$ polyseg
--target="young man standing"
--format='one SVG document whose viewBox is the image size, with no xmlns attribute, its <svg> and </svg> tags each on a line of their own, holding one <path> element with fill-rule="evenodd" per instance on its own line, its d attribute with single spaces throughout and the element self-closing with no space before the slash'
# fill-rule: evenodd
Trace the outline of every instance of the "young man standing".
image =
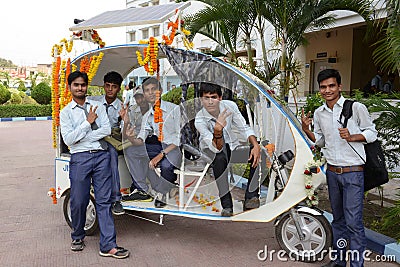
<svg viewBox="0 0 400 267">
<path fill-rule="evenodd" d="M 200 146 L 206 153 L 215 155 L 213 163 L 213 170 L 219 192 L 222 208 L 221 216 L 229 217 L 233 215 L 233 204 L 231 194 L 229 190 L 228 173 L 227 168 L 230 158 L 231 152 L 240 144 L 231 129 L 235 128 L 247 138 L 251 145 L 250 155 L 248 160 L 251 164 L 251 168 L 250 175 L 245 195 L 244 210 L 258 208 L 260 204 L 259 200 L 257 180 L 252 178 L 260 160 L 260 153 L 261 149 L 253 131 L 246 123 L 245 119 L 241 114 L 237 106 L 233 101 L 227 100 L 222 100 L 222 91 L 219 85 L 208 83 L 201 83 L 200 88 L 200 97 L 203 108 L 196 114 L 195 121 L 195 126 L 200 134 Z"/>
<path fill-rule="evenodd" d="M 103 85 L 105 94 L 101 96 L 93 96 L 88 98 L 101 102 L 100 103 L 104 106 L 111 125 L 111 131 L 121 131 L 120 127 L 121 117 L 119 113 L 122 105 L 121 100 L 117 98 L 117 96 L 121 89 L 121 85 L 123 81 L 122 76 L 118 73 L 114 71 L 110 71 L 103 77 L 104 85 Z M 122 196 L 120 190 L 120 177 L 118 167 L 118 152 L 112 145 L 108 145 L 108 149 L 111 157 L 110 165 L 112 174 L 112 191 L 111 195 L 112 207 L 112 211 L 114 215 L 122 215 L 125 213 L 123 208 L 120 202 Z"/>
<path fill-rule="evenodd" d="M 111 184 L 110 155 L 107 149 L 107 143 L 101 139 L 110 134 L 111 130 L 110 123 L 107 117 L 106 110 L 99 102 L 87 99 L 86 97 L 88 82 L 88 75 L 79 71 L 74 71 L 68 77 L 68 86 L 73 99 L 67 106 L 62 109 L 60 116 L 61 133 L 65 144 L 69 146 L 71 154 L 69 169 L 69 175 L 71 187 L 70 196 L 70 205 L 73 230 L 71 235 L 72 239 L 71 250 L 76 251 L 80 251 L 84 249 L 86 211 L 90 196 L 91 183 L 93 183 L 94 191 L 96 202 L 96 210 L 98 218 L 100 230 L 100 255 L 105 257 L 124 258 L 129 257 L 129 251 L 121 247 L 118 247 L 116 243 L 116 235 L 113 218 L 111 211 L 111 204 L 110 200 L 111 192 Z"/>
<path fill-rule="evenodd" d="M 377 132 L 366 107 L 357 101 L 353 105 L 353 115 L 348 121 L 347 128 L 343 128 L 340 118 L 345 99 L 341 94 L 342 86 L 339 71 L 332 69 L 327 69 L 320 72 L 317 78 L 321 95 L 325 99 L 325 103 L 314 112 L 314 132 L 308 129 L 312 122 L 309 112 L 306 116 L 302 110 L 302 129 L 317 146 L 321 147 L 328 164 L 326 173 L 330 200 L 333 216 L 332 228 L 333 232 L 333 248 L 335 252 L 333 256 L 335 260 L 326 265 L 330 267 L 339 266 L 346 266 L 346 246 L 341 244 L 349 242 L 352 253 L 351 266 L 363 266 L 363 255 L 366 245 L 366 241 L 363 223 L 363 208 L 364 184 L 363 161 L 357 154 L 361 155 L 365 160 L 365 153 L 363 144 L 375 141 L 377 137 Z M 356 154 L 349 144 L 357 151 Z"/>
</svg>

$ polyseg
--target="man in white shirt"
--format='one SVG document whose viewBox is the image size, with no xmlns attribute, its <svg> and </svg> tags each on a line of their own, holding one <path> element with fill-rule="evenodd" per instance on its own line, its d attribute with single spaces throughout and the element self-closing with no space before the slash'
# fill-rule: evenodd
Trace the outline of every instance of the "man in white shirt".
<svg viewBox="0 0 400 267">
<path fill-rule="evenodd" d="M 141 128 L 135 140 L 131 140 L 132 144 L 136 145 L 145 144 L 149 160 L 149 169 L 147 178 L 150 180 L 152 187 L 157 193 L 154 203 L 156 208 L 161 208 L 165 207 L 167 203 L 166 195 L 174 186 L 178 176 L 174 172 L 174 168 L 179 168 L 181 156 L 179 151 L 180 139 L 180 111 L 179 106 L 156 98 L 158 93 L 159 97 L 163 91 L 158 80 L 153 77 L 148 77 L 143 81 L 142 86 L 144 98 L 152 107 L 143 117 Z M 139 177 L 135 180 L 143 194 L 149 194 L 149 187 L 146 182 L 146 177 Z M 160 101 L 160 110 L 162 113 L 162 122 L 157 122 L 155 117 L 159 114 L 155 114 L 156 104 L 158 100 Z M 155 173 L 155 168 L 160 165 L 161 173 L 161 178 Z"/>
<path fill-rule="evenodd" d="M 149 171 L 149 160 L 146 149 L 145 144 L 137 140 L 137 134 L 140 132 L 143 120 L 143 116 L 150 110 L 150 104 L 145 99 L 141 86 L 138 87 L 133 96 L 135 99 L 136 105 L 130 106 L 125 105 L 124 110 L 125 115 L 123 117 L 124 121 L 123 136 L 124 139 L 128 139 L 132 144 L 132 146 L 127 147 L 124 151 L 125 158 L 132 177 L 132 184 L 130 188 L 130 194 L 122 197 L 123 201 L 130 201 L 151 202 L 154 198 L 147 193 L 148 189 L 147 185 L 143 186 L 142 182 L 145 182 Z M 137 181 L 139 181 L 139 185 Z"/>
<path fill-rule="evenodd" d="M 88 75 L 79 71 L 74 71 L 68 77 L 68 87 L 71 92 L 73 100 L 65 107 L 61 111 L 60 116 L 61 134 L 66 145 L 70 148 L 71 156 L 69 165 L 70 191 L 70 199 L 71 219 L 73 231 L 71 234 L 72 239 L 71 250 L 76 251 L 80 251 L 84 249 L 85 245 L 84 241 L 85 235 L 86 210 L 89 202 L 91 183 L 93 183 L 94 191 L 96 202 L 96 211 L 99 223 L 100 231 L 100 255 L 105 257 L 124 258 L 129 257 L 129 251 L 116 245 L 116 234 L 113 217 L 111 211 L 111 203 L 110 198 L 111 194 L 112 180 L 110 166 L 110 155 L 107 149 L 107 143 L 101 139 L 110 134 L 111 130 L 110 123 L 103 105 L 99 102 L 87 99 L 86 97 L 88 82 Z"/>
<path fill-rule="evenodd" d="M 250 154 L 248 160 L 251 165 L 251 170 L 245 194 L 244 210 L 258 208 L 260 204 L 259 200 L 258 183 L 256 179 L 252 179 L 256 168 L 260 160 L 260 153 L 261 149 L 258 143 L 253 130 L 247 125 L 245 119 L 241 114 L 237 106 L 233 101 L 227 100 L 222 100 L 222 91 L 219 85 L 208 83 L 201 83 L 199 92 L 201 101 L 203 108 L 196 114 L 195 121 L 195 126 L 200 134 L 200 147 L 208 154 L 214 154 L 213 170 L 219 192 L 222 208 L 221 216 L 233 216 L 233 204 L 231 194 L 229 190 L 228 173 L 227 168 L 230 158 L 231 153 L 239 144 L 238 137 L 231 131 L 234 128 L 245 136 L 251 144 Z"/>
<path fill-rule="evenodd" d="M 353 115 L 348 121 L 347 128 L 343 128 L 340 118 L 345 99 L 341 94 L 342 86 L 339 71 L 332 69 L 327 69 L 320 72 L 317 78 L 321 94 L 326 102 L 314 112 L 314 132 L 308 129 L 312 121 L 309 114 L 305 115 L 303 109 L 302 116 L 302 129 L 317 146 L 321 147 L 328 164 L 326 175 L 333 217 L 332 227 L 333 231 L 333 256 L 335 260 L 326 265 L 327 267 L 346 266 L 346 246 L 342 246 L 342 240 L 350 240 L 350 250 L 357 253 L 359 257 L 351 259 L 351 266 L 363 266 L 363 255 L 366 245 L 366 241 L 363 223 L 364 174 L 363 169 L 364 163 L 359 154 L 365 159 L 364 143 L 370 143 L 376 140 L 377 132 L 366 107 L 357 101 L 353 105 Z M 356 150 L 359 155 L 352 149 L 349 144 Z"/>
</svg>

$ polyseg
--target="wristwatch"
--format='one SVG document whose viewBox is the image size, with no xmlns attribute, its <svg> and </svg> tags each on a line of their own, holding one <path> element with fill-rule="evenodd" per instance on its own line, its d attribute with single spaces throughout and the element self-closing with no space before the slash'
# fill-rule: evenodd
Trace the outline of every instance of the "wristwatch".
<svg viewBox="0 0 400 267">
<path fill-rule="evenodd" d="M 165 157 L 167 153 L 163 150 L 162 149 L 160 153 L 162 153 L 163 157 Z"/>
</svg>

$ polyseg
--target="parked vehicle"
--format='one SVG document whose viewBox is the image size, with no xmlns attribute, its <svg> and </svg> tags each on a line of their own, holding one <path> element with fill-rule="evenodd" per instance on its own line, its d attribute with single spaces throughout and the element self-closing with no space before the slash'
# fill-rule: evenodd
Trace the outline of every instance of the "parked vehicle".
<svg viewBox="0 0 400 267">
<path fill-rule="evenodd" d="M 243 222 L 269 222 L 275 220 L 275 232 L 279 245 L 289 253 L 301 260 L 312 261 L 328 249 L 332 241 L 332 234 L 330 224 L 319 209 L 307 206 L 304 202 L 306 198 L 304 170 L 313 162 L 313 154 L 310 145 L 301 130 L 301 126 L 293 113 L 271 94 L 268 86 L 254 76 L 219 59 L 200 53 L 159 45 L 159 60 L 166 64 L 170 64 L 181 80 L 183 84 L 193 84 L 207 82 L 218 84 L 233 96 L 239 95 L 241 100 L 240 109 L 245 115 L 249 125 L 253 128 L 262 147 L 262 160 L 256 174 L 261 189 L 260 196 L 261 206 L 256 209 L 243 211 L 241 198 L 234 198 L 234 213 L 232 217 L 224 217 L 220 215 L 221 208 L 218 198 L 218 192 L 213 178 L 210 174 L 211 163 L 204 159 L 202 151 L 192 142 L 181 146 L 183 164 L 175 171 L 179 175 L 177 188 L 170 194 L 166 208 L 155 208 L 153 202 L 123 202 L 123 206 L 129 215 L 139 216 L 139 212 L 160 214 L 159 224 L 163 224 L 164 215 L 179 216 L 208 220 Z M 78 68 L 84 58 L 104 53 L 103 57 L 96 74 L 90 84 L 102 86 L 104 73 L 114 69 L 125 77 L 134 69 L 140 67 L 136 55 L 136 51 L 142 51 L 145 46 L 138 44 L 125 44 L 95 50 L 85 53 L 72 61 Z M 69 149 L 62 143 L 62 139 L 58 138 L 55 166 L 55 195 L 57 199 L 64 198 L 63 209 L 66 222 L 71 226 L 69 202 Z M 243 178 L 247 162 L 246 155 L 244 162 L 239 154 L 248 153 L 248 144 L 243 139 L 242 146 L 232 153 L 230 165 L 231 188 L 240 193 L 247 180 Z M 181 127 L 193 120 L 200 104 L 197 98 L 188 99 L 181 104 L 182 116 Z M 86 230 L 89 235 L 94 233 L 98 226 L 95 205 L 95 199 L 92 195 L 87 212 Z M 122 191 L 129 187 L 132 181 L 123 155 L 120 155 L 119 164 Z M 315 189 L 325 179 L 324 171 L 312 174 L 312 184 Z M 185 157 L 185 151 L 191 154 L 192 158 Z M 240 133 L 231 132 L 239 137 Z M 162 73 L 159 78 L 163 80 Z"/>
</svg>

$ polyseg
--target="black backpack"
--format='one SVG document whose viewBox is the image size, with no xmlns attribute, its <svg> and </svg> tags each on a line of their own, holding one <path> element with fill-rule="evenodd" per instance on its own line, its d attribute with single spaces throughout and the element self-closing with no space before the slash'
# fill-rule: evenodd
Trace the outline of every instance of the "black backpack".
<svg viewBox="0 0 400 267">
<path fill-rule="evenodd" d="M 365 144 L 364 147 L 366 155 L 366 159 L 364 167 L 364 191 L 367 191 L 384 184 L 389 181 L 387 169 L 385 163 L 385 159 L 381 145 L 381 143 L 377 140 L 373 141 L 375 142 Z M 344 117 L 343 128 L 346 128 L 348 119 L 354 114 L 352 108 L 354 101 L 350 100 L 345 100 L 341 115 L 339 119 L 342 120 L 342 117 Z M 348 143 L 357 155 L 361 157 L 349 143 Z"/>
</svg>

